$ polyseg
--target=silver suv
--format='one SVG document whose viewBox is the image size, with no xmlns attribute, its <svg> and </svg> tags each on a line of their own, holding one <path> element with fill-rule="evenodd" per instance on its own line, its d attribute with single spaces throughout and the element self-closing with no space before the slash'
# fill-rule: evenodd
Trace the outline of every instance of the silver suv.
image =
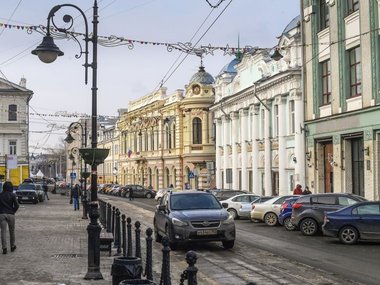
<svg viewBox="0 0 380 285">
<path fill-rule="evenodd" d="M 367 201 L 363 197 L 352 194 L 344 193 L 323 193 L 319 194 L 312 194 L 300 197 L 292 206 L 292 210 L 291 223 L 301 230 L 301 234 L 308 236 L 316 235 L 321 228 L 324 221 L 324 213 L 327 212 L 335 211 L 346 206 L 354 204 L 363 201 Z"/>
<path fill-rule="evenodd" d="M 202 242 L 221 241 L 225 249 L 229 249 L 234 246 L 235 238 L 235 225 L 233 217 L 227 212 L 213 194 L 207 192 L 195 191 L 173 192 L 169 191 L 163 197 L 156 209 L 154 217 L 154 227 L 155 241 L 160 242 L 163 235 L 169 238 L 171 248 L 174 249 L 178 244 L 190 242 Z"/>
</svg>

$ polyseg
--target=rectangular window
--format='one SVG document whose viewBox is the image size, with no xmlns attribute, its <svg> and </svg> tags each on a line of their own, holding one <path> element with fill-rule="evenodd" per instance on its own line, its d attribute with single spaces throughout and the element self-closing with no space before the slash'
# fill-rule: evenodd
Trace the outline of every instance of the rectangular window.
<svg viewBox="0 0 380 285">
<path fill-rule="evenodd" d="M 274 108 L 274 137 L 278 137 L 279 133 L 279 114 L 278 105 L 275 105 Z"/>
<path fill-rule="evenodd" d="M 326 0 L 321 0 L 320 5 L 320 24 L 321 30 L 325 29 L 325 28 L 329 27 L 329 7 L 326 2 Z"/>
<path fill-rule="evenodd" d="M 17 121 L 17 105 L 13 104 L 12 104 L 8 106 L 8 121 Z"/>
<path fill-rule="evenodd" d="M 330 60 L 327 60 L 321 63 L 322 72 L 321 70 L 322 80 L 322 105 L 326 105 L 331 103 L 331 64 Z"/>
<path fill-rule="evenodd" d="M 292 101 L 289 101 L 289 116 L 290 114 L 289 123 L 289 134 L 294 134 L 295 130 L 295 105 L 294 100 L 290 100 Z"/>
<path fill-rule="evenodd" d="M 9 141 L 9 154 L 14 155 L 18 154 L 17 153 L 17 146 L 16 141 Z"/>
<path fill-rule="evenodd" d="M 361 50 L 360 46 L 357 47 L 352 49 L 348 51 L 349 57 L 350 82 L 350 91 L 349 96 L 351 97 L 360 96 L 362 93 L 362 87 L 361 82 L 362 84 L 361 57 Z"/>
<path fill-rule="evenodd" d="M 347 15 L 348 15 L 354 12 L 359 10 L 360 5 L 359 4 L 359 0 L 347 0 Z"/>
</svg>

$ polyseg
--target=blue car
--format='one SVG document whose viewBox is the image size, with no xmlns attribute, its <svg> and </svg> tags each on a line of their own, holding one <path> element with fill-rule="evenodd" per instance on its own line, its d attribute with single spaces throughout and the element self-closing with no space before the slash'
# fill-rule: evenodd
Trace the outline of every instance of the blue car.
<svg viewBox="0 0 380 285">
<path fill-rule="evenodd" d="M 380 201 L 373 202 L 361 202 L 354 204 L 333 212 L 329 212 L 325 213 L 324 223 L 322 227 L 324 235 L 339 238 L 342 243 L 351 245 L 356 243 L 359 240 L 380 240 Z"/>
<path fill-rule="evenodd" d="M 296 229 L 296 227 L 295 225 L 291 223 L 292 205 L 297 201 L 300 196 L 299 195 L 297 196 L 291 197 L 286 199 L 282 205 L 281 208 L 278 221 L 279 221 L 280 224 L 284 226 L 287 230 L 292 231 Z"/>
</svg>

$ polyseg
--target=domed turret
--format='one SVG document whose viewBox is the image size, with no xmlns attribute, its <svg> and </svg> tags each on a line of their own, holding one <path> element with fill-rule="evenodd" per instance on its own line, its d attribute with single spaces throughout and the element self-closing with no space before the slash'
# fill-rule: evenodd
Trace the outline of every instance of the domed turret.
<svg viewBox="0 0 380 285">
<path fill-rule="evenodd" d="M 205 71 L 205 68 L 202 66 L 200 66 L 199 71 L 193 75 L 191 79 L 189 84 L 191 85 L 192 83 L 207 84 L 209 85 L 214 83 L 215 81 L 212 75 Z"/>
</svg>

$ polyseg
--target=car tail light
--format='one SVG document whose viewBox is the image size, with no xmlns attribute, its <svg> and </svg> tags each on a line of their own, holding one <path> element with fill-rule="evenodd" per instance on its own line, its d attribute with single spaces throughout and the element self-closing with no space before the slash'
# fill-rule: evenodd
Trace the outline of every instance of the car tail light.
<svg viewBox="0 0 380 285">
<path fill-rule="evenodd" d="M 255 206 L 256 205 L 252 205 L 252 208 L 250 209 L 254 210 Z"/>
<path fill-rule="evenodd" d="M 302 207 L 302 204 L 300 203 L 294 203 L 292 207 L 294 209 L 298 209 Z"/>
<path fill-rule="evenodd" d="M 284 202 L 281 206 L 281 210 L 282 210 L 288 207 L 288 203 L 286 202 Z"/>
</svg>

